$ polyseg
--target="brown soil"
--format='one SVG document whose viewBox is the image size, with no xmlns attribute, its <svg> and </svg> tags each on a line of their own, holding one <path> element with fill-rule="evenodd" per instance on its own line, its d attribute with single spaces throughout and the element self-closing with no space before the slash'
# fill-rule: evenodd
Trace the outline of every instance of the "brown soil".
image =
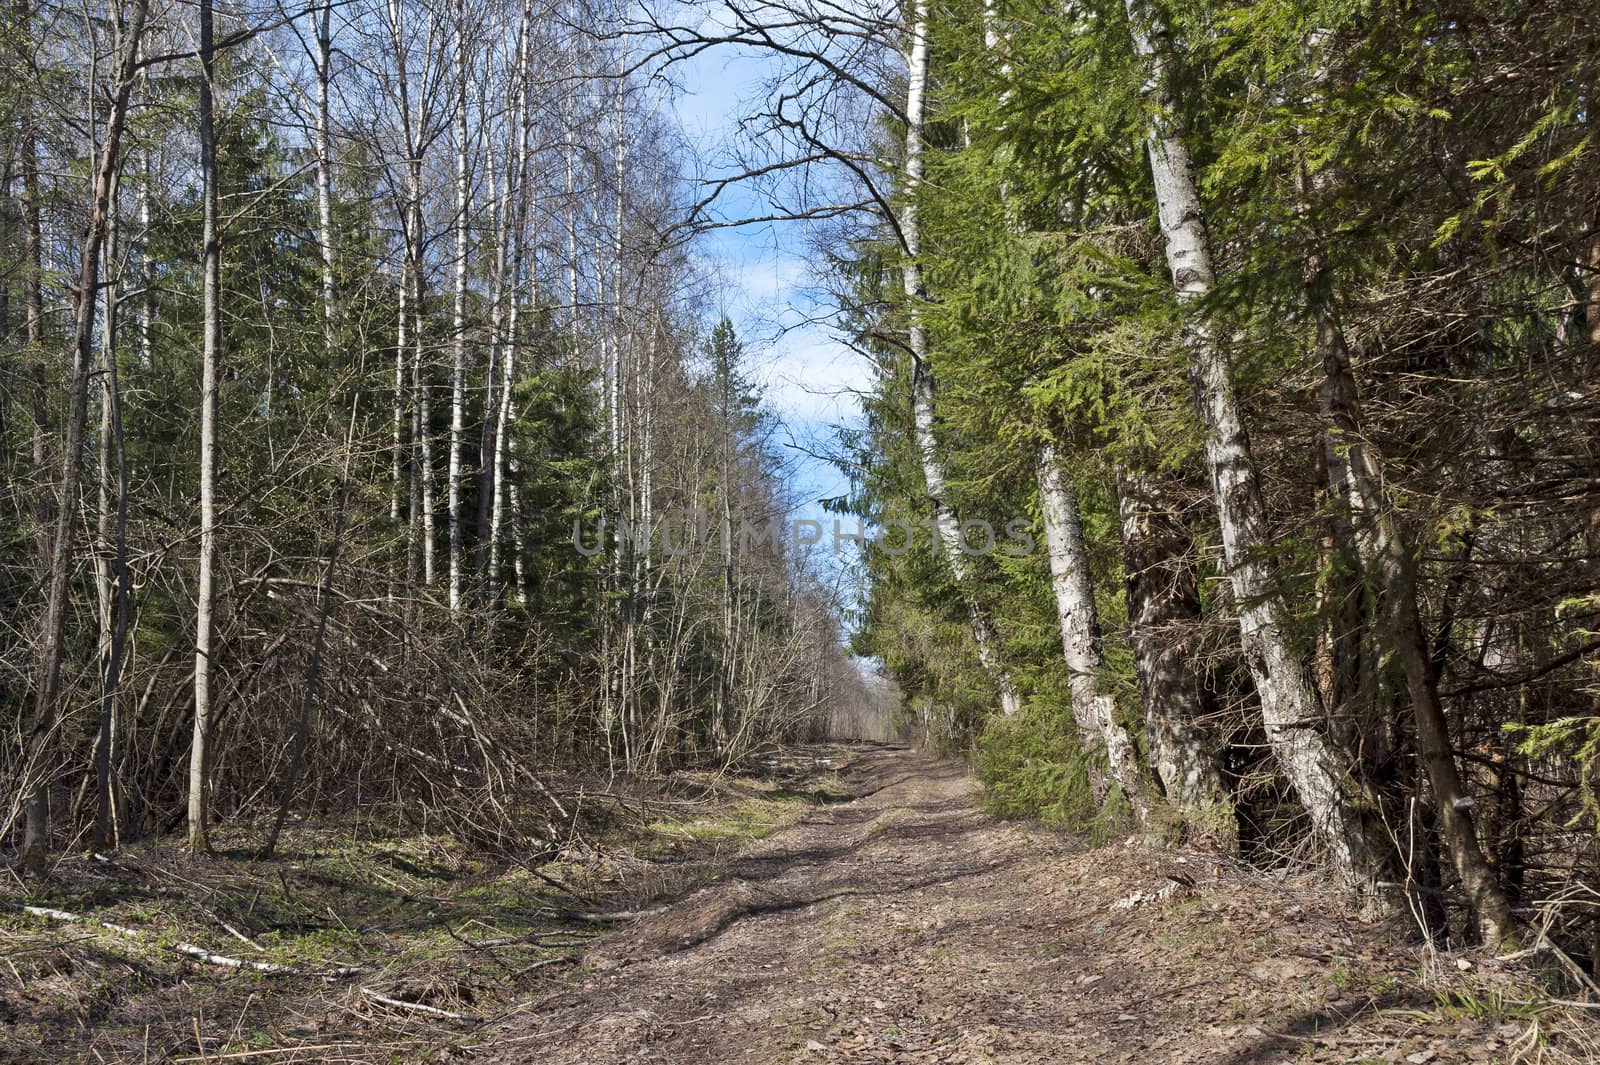
<svg viewBox="0 0 1600 1065">
<path fill-rule="evenodd" d="M 1158 852 L 1130 843 L 1095 849 L 1040 827 L 993 821 L 974 808 L 976 787 L 963 766 L 883 749 L 859 757 L 843 774 L 858 800 L 818 807 L 797 826 L 753 846 L 715 883 L 602 940 L 575 971 L 503 1022 L 469 1039 L 471 1060 L 496 1063 L 719 1062 L 1181 1062 L 1185 1063 L 1579 1061 L 1596 1045 L 1578 1025 L 1582 1009 L 1530 1005 L 1527 973 L 1474 956 L 1435 958 L 1430 965 L 1399 929 L 1359 922 L 1336 894 L 1309 877 L 1276 879 L 1199 852 Z"/>
</svg>

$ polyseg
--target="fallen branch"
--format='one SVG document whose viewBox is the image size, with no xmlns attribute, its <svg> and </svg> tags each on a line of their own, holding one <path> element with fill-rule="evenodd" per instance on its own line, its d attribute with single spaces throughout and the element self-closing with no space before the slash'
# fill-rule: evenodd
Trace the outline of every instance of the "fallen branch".
<svg viewBox="0 0 1600 1065">
<path fill-rule="evenodd" d="M 216 953 L 188 943 L 180 943 L 171 948 L 178 952 L 205 962 L 227 968 L 246 969 L 271 975 L 306 976 L 330 980 L 358 975 L 373 971 L 370 966 L 337 966 L 329 969 L 309 970 L 269 962 L 247 961 Z"/>
<path fill-rule="evenodd" d="M 591 901 L 586 897 L 557 879 L 525 863 L 522 867 L 532 875 L 552 887 L 582 902 Z"/>
<path fill-rule="evenodd" d="M 560 915 L 565 919 L 589 923 L 616 923 L 639 920 L 666 912 L 666 905 L 642 910 L 608 912 L 604 913 L 576 911 L 568 911 Z"/>
<path fill-rule="evenodd" d="M 477 1019 L 468 1015 L 419 1003 L 409 1002 L 384 995 L 369 988 L 360 988 L 361 994 L 387 1006 L 400 1009 L 420 1012 L 453 1020 L 464 1021 Z"/>
<path fill-rule="evenodd" d="M 108 922 L 98 918 L 88 918 L 66 911 L 45 907 L 23 905 L 20 909 L 32 915 L 68 923 L 80 923 L 85 922 L 97 924 L 112 932 L 129 937 L 137 937 L 141 935 L 140 930 Z"/>
<path fill-rule="evenodd" d="M 563 956 L 546 959 L 535 962 L 516 971 L 513 975 L 519 977 L 540 969 L 551 966 L 575 963 L 577 959 L 576 955 L 570 954 Z"/>
<path fill-rule="evenodd" d="M 534 933 L 512 936 L 506 936 L 476 941 L 465 939 L 451 932 L 451 936 L 463 944 L 462 949 L 484 949 L 517 945 L 545 947 L 587 946 L 594 941 L 594 937 L 579 939 L 545 939 L 541 933 Z"/>
<path fill-rule="evenodd" d="M 207 907 L 201 905 L 200 909 L 223 929 L 232 936 L 259 953 L 266 953 L 265 949 L 244 933 Z"/>
<path fill-rule="evenodd" d="M 1570 955 L 1549 939 L 1545 933 L 1541 931 L 1538 945 L 1543 947 L 1554 954 L 1563 967 L 1576 978 L 1579 984 L 1595 994 L 1600 994 L 1600 986 Z"/>
<path fill-rule="evenodd" d="M 304 971 L 294 967 L 267 962 L 247 961 L 215 953 L 189 943 L 178 943 L 172 949 L 177 952 L 211 964 L 229 968 L 246 969 L 273 975 L 307 975 Z"/>
<path fill-rule="evenodd" d="M 73 923 L 83 920 L 80 916 L 64 911 L 43 907 L 29 906 L 25 905 L 21 908 L 26 912 L 36 916 Z"/>
<path fill-rule="evenodd" d="M 289 1054 L 297 1054 L 314 1051 L 337 1049 L 345 1047 L 362 1047 L 370 1044 L 350 1042 L 341 1042 L 260 1049 L 221 1054 L 181 1057 L 172 1059 L 175 1065 L 192 1065 L 192 1063 L 203 1063 L 229 1061 Z"/>
</svg>

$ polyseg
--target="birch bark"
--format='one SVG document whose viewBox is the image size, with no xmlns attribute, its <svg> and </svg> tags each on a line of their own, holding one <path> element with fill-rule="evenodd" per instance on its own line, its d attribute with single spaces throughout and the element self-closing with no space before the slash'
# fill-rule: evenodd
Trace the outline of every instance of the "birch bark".
<svg viewBox="0 0 1600 1065">
<path fill-rule="evenodd" d="M 1205 454 L 1221 529 L 1225 562 L 1238 613 L 1243 651 L 1259 694 L 1265 731 L 1278 763 L 1299 798 L 1342 880 L 1377 908 L 1387 904 L 1382 847 L 1355 801 L 1355 789 L 1333 745 L 1319 726 L 1324 716 L 1305 661 L 1291 645 L 1286 628 L 1286 609 L 1277 591 L 1276 573 L 1262 555 L 1268 541 L 1264 506 L 1250 443 L 1243 424 L 1224 342 L 1202 311 L 1192 315 L 1184 335 L 1205 428 Z M 1125 0 L 1136 55 L 1148 68 L 1144 94 L 1150 110 L 1148 154 L 1168 263 L 1178 301 L 1190 304 L 1210 293 L 1216 281 L 1189 149 L 1174 124 L 1175 100 L 1168 67 L 1170 47 L 1145 0 Z"/>
<path fill-rule="evenodd" d="M 505 295 L 508 302 L 506 314 L 506 338 L 501 359 L 501 376 L 495 420 L 488 575 L 490 597 L 499 595 L 502 533 L 506 516 L 506 475 L 509 456 L 508 434 L 518 341 L 520 290 L 526 228 L 528 133 L 528 38 L 531 31 L 531 5 L 525 2 L 518 31 L 515 83 L 516 102 L 513 108 L 514 148 L 510 155 L 511 171 L 506 184 L 508 221 L 507 226 L 511 257 Z"/>
<path fill-rule="evenodd" d="M 1080 733 L 1091 750 L 1104 750 L 1112 776 L 1141 822 L 1147 821 L 1151 812 L 1149 792 L 1135 743 L 1124 725 L 1116 720 L 1114 697 L 1098 688 L 1106 665 L 1085 540 L 1075 491 L 1065 475 L 1053 445 L 1045 445 L 1038 454 L 1037 477 L 1053 587 L 1073 709 Z"/>
<path fill-rule="evenodd" d="M 936 387 L 928 356 L 927 330 L 919 306 L 927 298 L 920 261 L 920 220 L 916 202 L 924 177 L 925 101 L 929 67 L 928 29 L 929 7 L 927 0 L 914 0 L 910 30 L 904 170 L 907 196 L 898 219 L 906 256 L 901 276 L 910 320 L 908 341 L 912 362 L 912 397 L 916 444 L 930 502 L 934 508 L 941 547 L 967 609 L 970 629 L 979 660 L 997 687 L 1003 714 L 1009 716 L 1021 710 L 1021 693 L 1001 658 L 990 618 L 971 591 L 970 571 L 963 548 L 959 523 L 948 501 L 947 477 L 934 432 Z"/>
<path fill-rule="evenodd" d="M 460 610 L 462 587 L 461 473 L 464 430 L 466 317 L 468 258 L 468 217 L 471 206 L 467 152 L 468 68 L 466 13 L 458 11 L 455 134 L 455 251 L 452 320 L 452 361 L 449 451 L 447 460 L 448 588 L 448 606 L 453 611 Z"/>
<path fill-rule="evenodd" d="M 188 782 L 188 843 L 191 851 L 208 851 L 206 778 L 210 734 L 216 520 L 215 494 L 217 394 L 222 341 L 220 311 L 220 249 L 218 181 L 214 108 L 214 0 L 199 0 L 199 47 L 201 71 L 199 94 L 200 156 L 203 202 L 202 238 L 203 242 L 203 311 L 201 418 L 199 469 L 200 541 L 196 611 L 196 637 L 194 691 L 195 709 Z"/>
</svg>

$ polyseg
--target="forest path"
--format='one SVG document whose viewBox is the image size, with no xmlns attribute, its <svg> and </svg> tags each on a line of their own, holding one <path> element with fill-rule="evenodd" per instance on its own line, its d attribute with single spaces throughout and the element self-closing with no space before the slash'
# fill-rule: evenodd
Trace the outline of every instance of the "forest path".
<svg viewBox="0 0 1600 1065">
<path fill-rule="evenodd" d="M 1199 853 L 1162 853 L 1127 843 L 1093 850 L 1063 833 L 990 819 L 974 808 L 976 785 L 964 766 L 881 749 L 854 760 L 843 774 L 858 799 L 817 809 L 798 825 L 752 847 L 717 882 L 599 943 L 569 980 L 477 1040 L 473 1061 L 601 1064 L 612 1062 L 1156 1062 L 1405 1061 L 1492 1061 L 1524 1030 L 1504 1017 L 1424 1018 L 1435 998 L 1413 990 L 1418 956 L 1383 930 L 1353 922 L 1335 895 L 1308 881 L 1274 881 Z"/>
</svg>

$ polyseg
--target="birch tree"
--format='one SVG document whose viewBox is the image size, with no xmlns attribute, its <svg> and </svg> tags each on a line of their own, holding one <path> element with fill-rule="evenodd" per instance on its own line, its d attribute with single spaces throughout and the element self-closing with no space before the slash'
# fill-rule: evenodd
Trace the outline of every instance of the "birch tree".
<svg viewBox="0 0 1600 1065">
<path fill-rule="evenodd" d="M 1101 748 L 1108 759 L 1111 775 L 1141 821 L 1150 819 L 1151 802 L 1136 745 L 1123 724 L 1117 720 L 1115 698 L 1099 689 L 1106 666 L 1076 494 L 1061 467 L 1053 444 L 1040 449 L 1037 477 L 1051 573 L 1065 663 L 1068 670 L 1074 716 L 1091 750 Z"/>
<path fill-rule="evenodd" d="M 451 401 L 447 479 L 447 503 L 449 567 L 448 602 L 452 610 L 459 610 L 462 599 L 463 560 L 461 482 L 464 439 L 469 219 L 472 206 L 468 153 L 469 67 L 473 60 L 468 47 L 468 15 L 465 5 L 457 14 L 455 70 L 456 88 L 454 123 L 455 145 L 454 285 L 453 289 Z"/>
<path fill-rule="evenodd" d="M 198 33 L 200 73 L 198 104 L 200 172 L 202 187 L 202 378 L 200 402 L 199 501 L 199 551 L 195 619 L 194 722 L 188 774 L 188 830 L 190 850 L 197 852 L 208 850 L 207 767 L 212 701 L 214 585 L 216 557 L 216 421 L 222 339 L 221 302 L 221 243 L 215 115 L 215 37 L 213 0 L 200 0 Z"/>
<path fill-rule="evenodd" d="M 1168 42 L 1146 3 L 1128 0 L 1127 13 L 1135 50 L 1149 73 L 1144 92 L 1151 115 L 1146 147 L 1176 298 L 1195 309 L 1184 333 L 1205 427 L 1205 452 L 1245 654 L 1259 694 L 1268 738 L 1288 780 L 1294 787 L 1342 879 L 1376 904 L 1383 893 L 1383 847 L 1364 820 L 1340 757 L 1318 725 L 1323 713 L 1305 663 L 1289 641 L 1277 581 L 1263 554 L 1267 544 L 1264 504 L 1251 450 L 1231 378 L 1225 336 L 1207 317 L 1202 303 L 1215 284 L 1210 247 L 1188 147 L 1177 128 L 1176 101 L 1169 79 Z"/>
<path fill-rule="evenodd" d="M 929 71 L 928 10 L 926 0 L 914 0 L 908 29 L 906 119 L 904 166 L 905 199 L 899 210 L 898 227 L 905 257 L 901 273 L 908 317 L 908 347 L 912 365 L 911 391 L 916 439 L 929 500 L 933 506 L 940 545 L 956 582 L 963 594 L 976 651 L 998 689 L 1002 712 L 1010 716 L 1021 708 L 1021 697 L 1017 685 L 1004 665 L 990 618 L 971 592 L 959 523 L 948 497 L 948 483 L 935 434 L 935 381 L 929 361 L 928 331 L 918 304 L 926 299 L 920 262 L 921 240 L 917 203 L 924 174 L 923 156 L 924 112 Z"/>
</svg>

